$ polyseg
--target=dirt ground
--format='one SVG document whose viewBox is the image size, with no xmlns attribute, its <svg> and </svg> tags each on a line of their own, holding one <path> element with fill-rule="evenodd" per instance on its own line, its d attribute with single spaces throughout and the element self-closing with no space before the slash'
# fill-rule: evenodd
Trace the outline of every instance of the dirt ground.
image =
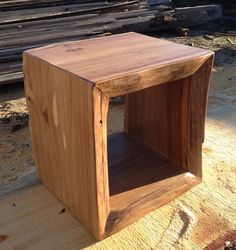
<svg viewBox="0 0 236 250">
<path fill-rule="evenodd" d="M 216 239 L 208 249 L 219 249 L 213 246 L 225 241 L 227 237 L 223 236 L 228 232 L 234 232 L 236 237 L 236 212 L 235 208 L 236 204 L 236 36 L 204 36 L 214 29 L 214 24 L 212 28 L 204 27 L 200 29 L 193 30 L 188 37 L 174 37 L 173 34 L 161 34 L 162 37 L 176 42 L 213 50 L 216 54 L 209 95 L 208 108 L 206 124 L 206 137 L 203 149 L 203 157 L 205 162 L 205 166 L 203 183 L 188 197 L 188 201 L 185 200 L 185 195 L 181 196 L 179 204 L 173 202 L 172 207 L 168 206 L 163 208 L 163 215 L 159 212 L 161 216 L 175 212 L 175 213 L 169 222 L 163 217 L 163 228 L 168 224 L 161 237 L 161 242 L 150 243 L 150 249 L 180 249 L 200 249 L 213 239 Z M 28 123 L 28 115 L 24 95 L 23 85 L 19 84 L 18 85 L 6 86 L 0 88 L 0 189 L 9 184 L 15 182 L 30 173 L 34 172 L 34 163 L 32 154 Z M 109 124 L 108 133 L 111 133 L 122 130 L 123 110 L 123 104 L 111 105 L 109 112 Z M 194 225 L 196 234 L 189 241 L 188 238 L 191 233 L 191 225 L 189 227 L 181 237 L 185 240 L 180 241 L 176 226 L 187 220 Z M 204 206 L 204 199 L 208 201 L 212 199 L 209 190 L 216 193 L 219 202 L 218 209 L 215 209 L 214 201 L 210 206 Z M 192 248 L 193 241 L 201 248 Z M 232 204 L 226 204 L 225 195 Z M 207 185 L 208 193 L 203 193 Z M 201 216 L 196 218 L 195 214 L 199 214 L 200 211 Z M 172 238 L 167 238 L 170 233 Z M 222 239 L 218 237 L 220 232 Z M 204 223 L 205 227 L 201 227 Z"/>
</svg>

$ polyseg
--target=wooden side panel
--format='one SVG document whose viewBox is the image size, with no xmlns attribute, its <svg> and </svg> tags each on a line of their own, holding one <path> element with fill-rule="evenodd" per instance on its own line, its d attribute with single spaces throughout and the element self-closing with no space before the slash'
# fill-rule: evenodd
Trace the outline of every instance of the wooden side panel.
<svg viewBox="0 0 236 250">
<path fill-rule="evenodd" d="M 212 54 L 205 63 L 191 76 L 190 81 L 189 106 L 189 127 L 188 150 L 188 164 L 190 168 L 190 172 L 199 177 L 202 177 L 202 144 L 204 140 L 205 118 L 206 114 L 207 98 L 212 67 L 214 57 Z"/>
<path fill-rule="evenodd" d="M 25 54 L 24 58 L 25 90 L 30 117 L 31 134 L 38 177 L 72 212 L 81 222 L 91 234 L 99 239 L 98 224 L 98 212 L 97 179 L 94 140 L 94 133 L 93 86 L 76 77 L 65 72 L 36 58 Z"/>
<path fill-rule="evenodd" d="M 189 87 L 189 77 L 178 81 L 171 82 L 145 89 L 141 91 L 126 95 L 125 132 L 140 140 L 151 147 L 156 151 L 164 155 L 168 158 L 187 170 L 189 169 L 186 163 L 187 155 L 188 115 Z"/>
<path fill-rule="evenodd" d="M 212 54 L 201 67 L 191 76 L 180 80 L 159 85 L 126 95 L 125 129 L 126 133 L 130 134 L 164 155 L 169 159 L 175 162 L 198 177 L 202 177 L 202 144 L 204 140 L 204 127 L 207 97 L 213 58 Z"/>
<path fill-rule="evenodd" d="M 109 104 L 109 97 L 102 95 L 100 91 L 96 87 L 93 90 L 94 103 L 93 101 L 94 115 L 94 128 L 96 160 L 96 169 L 97 175 L 96 173 L 97 192 L 98 214 L 98 223 L 99 223 L 98 227 L 99 234 L 98 239 L 104 238 L 105 228 L 107 219 L 110 211 L 109 196 L 108 170 L 107 144 L 107 116 Z"/>
</svg>

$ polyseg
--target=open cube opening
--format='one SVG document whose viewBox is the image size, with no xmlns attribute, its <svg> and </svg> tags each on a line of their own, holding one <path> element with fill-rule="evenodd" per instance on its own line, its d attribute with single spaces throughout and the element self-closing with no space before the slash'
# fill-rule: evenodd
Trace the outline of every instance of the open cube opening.
<svg viewBox="0 0 236 250">
<path fill-rule="evenodd" d="M 188 103 L 187 94 L 189 86 L 183 79 L 178 81 L 163 84 L 132 93 L 124 96 L 124 122 L 124 130 L 108 135 L 108 172 L 109 184 L 110 206 L 110 211 L 120 211 L 137 205 L 147 200 L 151 199 L 160 206 L 172 199 L 179 193 L 183 192 L 190 188 L 200 180 L 189 172 L 188 162 L 187 158 L 188 122 L 187 114 L 188 110 Z M 122 130 L 122 124 L 116 125 L 115 131 Z M 118 118 L 122 120 L 122 111 L 118 109 Z M 114 117 L 111 110 L 110 115 Z M 111 132 L 108 127 L 108 134 Z"/>
<path fill-rule="evenodd" d="M 207 94 L 213 58 L 213 52 L 176 44 L 134 33 L 128 33 L 82 41 L 77 41 L 47 46 L 24 52 L 24 67 L 26 99 L 29 110 L 32 141 L 38 177 L 68 208 L 72 213 L 96 239 L 102 239 L 118 231 L 144 215 L 170 201 L 191 188 L 200 181 L 202 174 L 202 158 L 201 151 L 204 138 L 204 128 Z M 107 113 L 109 98 L 125 94 L 125 103 L 124 132 L 107 137 Z"/>
</svg>

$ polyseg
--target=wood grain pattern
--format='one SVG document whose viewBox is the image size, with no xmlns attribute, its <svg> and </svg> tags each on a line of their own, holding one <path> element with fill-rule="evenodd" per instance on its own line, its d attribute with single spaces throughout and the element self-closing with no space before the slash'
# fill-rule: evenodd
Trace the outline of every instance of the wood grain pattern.
<svg viewBox="0 0 236 250">
<path fill-rule="evenodd" d="M 205 119 L 206 115 L 206 108 L 210 77 L 211 75 L 211 71 L 213 63 L 214 56 L 212 55 L 190 78 L 189 106 L 188 116 L 189 122 L 188 127 L 189 125 L 188 148 L 188 164 L 190 167 L 190 171 L 197 176 L 202 177 L 202 144 L 204 141 Z"/>
<path fill-rule="evenodd" d="M 25 53 L 24 64 L 25 62 L 25 90 L 30 117 L 30 121 L 31 133 L 34 151 L 34 157 L 36 161 L 38 177 L 71 211 L 78 218 L 88 231 L 98 237 L 98 207 L 95 154 L 94 141 L 93 112 L 93 86 L 84 82 L 73 75 L 66 74 L 62 71 L 34 57 L 30 57 Z"/>
<path fill-rule="evenodd" d="M 110 195 L 110 207 L 111 211 L 108 218 L 106 226 L 106 234 L 108 235 L 113 233 L 130 224 L 135 218 L 136 220 L 151 211 L 163 205 L 189 189 L 201 181 L 200 179 L 189 173 L 179 166 L 167 158 L 156 152 L 144 144 L 123 133 L 118 133 L 108 137 L 109 153 L 109 173 Z"/>
<path fill-rule="evenodd" d="M 129 33 L 108 37 L 54 45 L 28 51 L 24 55 L 25 88 L 30 117 L 31 134 L 38 175 L 44 184 L 70 209 L 72 213 L 96 239 L 102 239 L 118 231 L 127 225 L 186 191 L 199 182 L 201 178 L 201 147 L 204 135 L 204 124 L 208 85 L 212 63 L 212 52 L 172 43 L 134 33 Z M 120 134 L 107 138 L 107 116 L 109 104 L 109 97 L 126 93 L 125 134 Z"/>
<path fill-rule="evenodd" d="M 236 112 L 231 113 L 233 104 L 229 106 L 226 100 L 222 105 L 221 101 L 217 117 L 209 117 L 206 125 L 206 137 L 204 145 L 205 151 L 203 155 L 203 182 L 183 195 L 179 197 L 174 201 L 165 205 L 161 209 L 157 209 L 137 222 L 112 236 L 100 242 L 95 241 L 86 231 L 79 221 L 75 219 L 67 209 L 64 213 L 59 213 L 65 206 L 52 195 L 43 185 L 31 186 L 16 193 L 9 194 L 3 198 L 0 190 L 0 236 L 6 235 L 6 240 L 0 242 L 0 248 L 4 249 L 32 249 L 36 250 L 47 249 L 76 249 L 97 250 L 118 249 L 122 250 L 133 249 L 168 249 L 170 242 L 175 248 L 190 249 L 204 249 L 213 241 L 227 232 L 235 229 L 235 213 L 236 209 L 235 196 L 236 187 L 235 178 L 235 169 L 236 155 L 232 153 L 236 151 L 236 140 L 232 130 L 232 122 L 236 120 Z M 182 217 L 180 217 L 181 211 L 186 217 L 186 224 L 183 223 Z M 188 228 L 181 238 L 179 234 L 183 232 L 183 228 Z M 218 247 L 224 246 L 225 238 Z M 216 106 L 212 105 L 209 110 L 214 110 Z M 229 111 L 227 116 L 225 117 L 225 110 Z M 226 119 L 222 124 L 222 116 Z M 205 152 L 208 148 L 212 152 Z M 10 184 L 15 187 L 15 182 Z M 115 114 L 119 112 L 117 107 Z M 190 219 L 195 217 L 195 221 Z"/>
<path fill-rule="evenodd" d="M 127 95 L 125 101 L 126 106 L 125 119 L 125 131 L 132 136 L 148 145 L 156 151 L 162 154 L 189 172 L 189 167 L 187 164 L 187 154 L 188 126 L 189 87 L 190 87 L 188 78 L 187 78 L 173 82 L 170 82 L 145 89 L 145 90 L 132 93 Z"/>
<path fill-rule="evenodd" d="M 204 141 L 204 127 L 206 112 L 206 104 L 210 77 L 213 59 L 212 55 L 193 75 L 177 81 L 171 82 L 129 94 L 126 97 L 125 131 L 151 147 L 156 151 L 161 153 L 171 160 L 196 176 L 201 177 L 201 156 L 202 144 Z"/>
<path fill-rule="evenodd" d="M 207 58 L 213 52 L 174 43 L 131 32 L 112 36 L 97 38 L 80 41 L 51 45 L 29 51 L 30 54 L 42 59 L 64 70 L 76 75 L 93 83 L 101 92 L 110 96 L 115 96 L 125 94 L 158 84 L 179 79 L 191 75 L 205 62 Z"/>
<path fill-rule="evenodd" d="M 98 214 L 98 224 L 99 222 L 98 229 L 99 233 L 97 238 L 100 239 L 105 237 L 105 230 L 107 218 L 110 212 L 109 193 L 108 167 L 107 146 L 107 116 L 109 104 L 109 97 L 103 95 L 98 89 L 94 88 L 93 91 L 93 98 L 94 120 L 94 128 L 95 148 L 96 170 L 96 190 L 97 194 Z"/>
</svg>

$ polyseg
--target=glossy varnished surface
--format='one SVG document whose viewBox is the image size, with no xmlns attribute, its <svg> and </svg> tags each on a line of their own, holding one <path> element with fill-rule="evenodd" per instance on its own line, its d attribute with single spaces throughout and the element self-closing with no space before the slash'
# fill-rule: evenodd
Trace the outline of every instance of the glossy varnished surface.
<svg viewBox="0 0 236 250">
<path fill-rule="evenodd" d="M 169 178 L 171 177 L 185 172 L 186 171 L 160 154 L 157 153 L 149 147 L 142 143 L 134 139 L 130 136 L 124 133 L 118 133 L 108 137 L 109 180 L 110 188 L 110 196 L 115 196 L 127 191 Z"/>
<path fill-rule="evenodd" d="M 188 126 L 188 118 L 189 100 L 188 96 L 190 85 L 190 78 L 186 78 L 180 80 L 174 81 L 144 89 L 144 90 L 135 92 L 127 95 L 125 99 L 126 112 L 125 113 L 125 131 L 140 141 L 148 145 L 157 152 L 161 153 L 169 159 L 188 171 L 190 170 L 187 161 L 187 157 L 188 153 L 187 148 L 187 140 L 189 131 Z"/>
<path fill-rule="evenodd" d="M 95 155 L 94 132 L 94 120 L 98 119 L 98 125 L 101 117 L 94 117 L 93 104 L 99 102 L 100 96 L 93 93 L 93 89 L 91 85 L 84 84 L 82 80 L 79 81 L 75 76 L 66 74 L 62 71 L 45 63 L 34 57 L 28 58 L 24 57 L 25 77 L 25 90 L 30 119 L 31 136 L 38 177 L 50 191 L 54 193 L 80 221 L 86 228 L 90 232 L 98 237 L 101 223 L 99 214 L 102 212 L 100 206 L 106 206 L 105 202 L 97 204 L 97 193 L 96 164 L 98 161 Z M 95 135 L 99 137 L 99 129 Z"/>
<path fill-rule="evenodd" d="M 135 33 L 127 33 L 108 37 L 53 45 L 28 51 L 24 55 L 24 68 L 26 97 L 29 110 L 32 141 L 38 176 L 51 192 L 56 195 L 93 236 L 99 240 L 118 231 L 143 216 L 185 192 L 201 180 L 201 150 L 204 137 L 204 124 L 208 86 L 213 56 L 212 52 L 173 43 Z M 125 113 L 125 131 L 128 135 L 120 134 L 107 138 L 107 115 L 110 97 L 126 94 Z"/>
<path fill-rule="evenodd" d="M 142 81 L 142 73 L 150 78 L 150 73 L 154 70 L 162 68 L 161 72 L 165 77 L 172 71 L 176 73 L 172 75 L 172 80 L 179 78 L 179 73 L 189 75 L 198 69 L 207 56 L 213 53 L 212 52 L 175 43 L 131 32 L 129 33 L 121 34 L 108 37 L 98 38 L 81 41 L 70 42 L 52 45 L 28 51 L 30 55 L 35 56 L 51 64 L 77 76 L 95 84 L 101 91 L 115 95 L 119 88 L 124 88 L 124 93 L 128 92 L 136 86 L 138 81 Z M 126 80 L 125 86 L 120 81 L 122 76 L 131 76 L 131 81 Z M 167 71 L 163 68 L 166 64 L 170 68 L 171 63 L 173 68 Z M 148 85 L 153 85 L 153 83 L 146 80 Z M 158 81 L 159 79 L 152 79 Z M 192 62 L 194 59 L 194 65 Z M 135 73 L 139 73 L 137 76 Z"/>
<path fill-rule="evenodd" d="M 136 219 L 171 200 L 200 182 L 200 178 L 196 177 L 162 155 L 156 152 L 141 142 L 124 133 L 118 133 L 108 137 L 109 171 L 110 205 L 110 212 L 106 226 L 106 234 L 108 235 L 129 224 L 135 217 Z"/>
</svg>

